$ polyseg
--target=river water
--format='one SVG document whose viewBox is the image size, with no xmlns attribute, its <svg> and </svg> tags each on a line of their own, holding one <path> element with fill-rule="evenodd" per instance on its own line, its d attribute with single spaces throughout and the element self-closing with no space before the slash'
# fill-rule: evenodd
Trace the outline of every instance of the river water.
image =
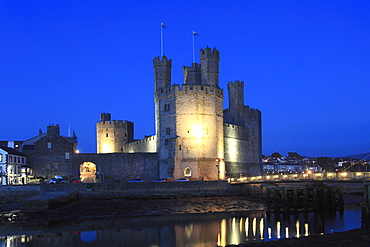
<svg viewBox="0 0 370 247">
<path fill-rule="evenodd" d="M 0 226 L 1 233 L 0 246 L 14 247 L 21 246 L 76 246 L 80 247 L 89 246 L 132 246 L 153 247 L 157 246 L 170 247 L 204 247 L 223 246 L 251 242 L 269 241 L 283 238 L 300 237 L 309 235 L 344 231 L 361 227 L 361 207 L 355 203 L 346 204 L 343 212 L 300 213 L 284 215 L 277 213 L 269 213 L 265 211 L 254 211 L 225 213 L 195 214 L 172 215 L 153 217 L 145 217 L 134 219 L 110 219 L 64 223 L 60 225 L 53 223 L 44 223 Z"/>
</svg>

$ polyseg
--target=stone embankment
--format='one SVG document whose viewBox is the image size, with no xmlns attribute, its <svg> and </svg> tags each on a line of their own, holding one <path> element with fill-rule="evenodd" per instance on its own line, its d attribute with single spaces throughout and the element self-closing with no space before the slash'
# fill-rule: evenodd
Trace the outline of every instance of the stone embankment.
<svg viewBox="0 0 370 247">
<path fill-rule="evenodd" d="M 0 204 L 12 203 L 17 202 L 21 202 L 30 197 L 48 192 L 64 191 L 65 192 L 76 191 L 80 196 L 90 198 L 158 198 L 198 196 L 219 196 L 242 195 L 259 195 L 266 192 L 262 184 L 240 184 L 232 185 L 225 181 L 192 181 L 190 182 L 164 182 L 124 183 L 107 183 L 85 184 L 46 184 L 34 185 L 12 186 L 0 186 Z M 345 185 L 338 185 L 343 193 L 363 192 L 363 184 L 347 184 Z"/>
<path fill-rule="evenodd" d="M 34 196 L 23 201 L 21 208 L 21 211 L 27 212 L 36 211 L 42 211 L 55 208 L 59 206 L 63 205 L 73 200 L 77 199 L 78 195 L 78 193 L 74 191 L 67 192 L 63 191 L 59 191 L 57 192 L 49 192 Z"/>
<path fill-rule="evenodd" d="M 73 191 L 77 192 L 83 197 L 92 198 L 96 197 L 103 198 L 144 198 L 175 197 L 198 196 L 222 196 L 231 195 L 248 194 L 248 187 L 243 187 L 230 185 L 227 181 L 192 181 L 190 182 L 163 182 L 123 183 L 119 183 L 73 184 L 46 184 L 34 185 L 12 186 L 0 186 L 0 204 L 19 202 L 36 195 L 42 194 L 48 192 L 68 192 Z"/>
</svg>

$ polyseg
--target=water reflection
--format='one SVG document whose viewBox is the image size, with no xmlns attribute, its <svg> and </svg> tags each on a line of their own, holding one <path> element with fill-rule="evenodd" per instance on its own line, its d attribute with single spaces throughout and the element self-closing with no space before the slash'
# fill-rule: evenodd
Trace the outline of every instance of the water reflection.
<svg viewBox="0 0 370 247">
<path fill-rule="evenodd" d="M 0 246 L 14 247 L 21 246 L 77 246 L 81 247 L 88 246 L 162 246 L 166 247 L 173 246 L 179 247 L 186 246 L 223 246 L 248 242 L 256 242 L 273 240 L 282 238 L 307 236 L 311 234 L 329 233 L 361 227 L 361 209 L 359 205 L 349 205 L 342 214 L 338 212 L 330 213 L 297 213 L 293 215 L 274 214 L 260 211 L 208 214 L 192 214 L 177 216 L 169 216 L 146 218 L 129 220 L 119 219 L 109 221 L 89 222 L 81 222 L 73 227 L 65 226 L 55 229 L 26 230 L 27 226 L 21 226 L 10 229 L 8 225 L 0 227 L 3 236 L 0 239 Z"/>
</svg>

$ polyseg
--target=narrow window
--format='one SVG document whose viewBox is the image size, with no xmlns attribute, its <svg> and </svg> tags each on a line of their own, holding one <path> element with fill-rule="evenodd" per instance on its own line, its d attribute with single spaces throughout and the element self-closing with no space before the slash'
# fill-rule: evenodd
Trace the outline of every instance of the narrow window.
<svg viewBox="0 0 370 247">
<path fill-rule="evenodd" d="M 184 176 L 188 177 L 192 176 L 192 171 L 190 167 L 186 167 L 184 170 Z"/>
<path fill-rule="evenodd" d="M 179 146 L 179 150 L 183 149 L 182 148 L 180 144 Z"/>
<path fill-rule="evenodd" d="M 0 162 L 4 161 L 3 160 L 3 157 L 1 153 L 0 155 Z"/>
<path fill-rule="evenodd" d="M 170 109 L 170 104 L 165 104 L 164 107 L 164 111 L 169 111 Z"/>
<path fill-rule="evenodd" d="M 22 164 L 26 163 L 25 162 L 25 158 L 23 156 L 22 158 Z"/>
<path fill-rule="evenodd" d="M 51 142 L 47 142 L 47 148 L 50 149 L 52 145 Z"/>
<path fill-rule="evenodd" d="M 70 154 L 71 153 L 67 152 L 65 154 L 65 159 L 70 159 Z"/>
<path fill-rule="evenodd" d="M 10 154 L 9 157 L 10 162 L 14 161 L 13 160 L 12 158 L 13 158 Z"/>
<path fill-rule="evenodd" d="M 170 134 L 171 130 L 170 127 L 167 127 L 166 130 L 166 134 Z"/>
<path fill-rule="evenodd" d="M 108 133 L 106 133 L 106 137 L 108 137 Z"/>
</svg>

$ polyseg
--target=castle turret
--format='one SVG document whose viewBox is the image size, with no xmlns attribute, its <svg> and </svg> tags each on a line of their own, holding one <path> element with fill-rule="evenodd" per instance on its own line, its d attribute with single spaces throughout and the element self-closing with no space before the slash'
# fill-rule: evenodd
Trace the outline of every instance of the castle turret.
<svg viewBox="0 0 370 247">
<path fill-rule="evenodd" d="M 111 121 L 111 114 L 109 113 L 101 113 L 100 116 L 100 121 Z"/>
<path fill-rule="evenodd" d="M 204 85 L 219 86 L 219 52 L 216 48 L 211 49 L 207 47 L 207 48 L 203 50 L 202 48 L 200 51 L 201 67 L 202 83 Z"/>
<path fill-rule="evenodd" d="M 192 67 L 183 66 L 184 82 L 184 84 L 195 85 L 200 85 L 201 83 L 201 70 L 200 66 L 196 63 L 192 63 Z"/>
<path fill-rule="evenodd" d="M 156 57 L 153 61 L 154 73 L 155 93 L 161 92 L 160 90 L 164 88 L 169 87 L 171 84 L 171 77 L 172 59 L 168 60 L 166 56 L 163 56 L 161 61 L 160 57 Z"/>
<path fill-rule="evenodd" d="M 100 113 L 100 121 L 96 124 L 97 142 L 97 153 L 112 153 L 123 152 L 123 145 L 127 143 L 132 142 L 134 138 L 133 134 L 134 132 L 134 124 L 129 121 L 115 120 L 111 120 L 111 114 L 107 113 Z"/>
<path fill-rule="evenodd" d="M 230 108 L 235 109 L 239 106 L 244 106 L 244 82 L 242 81 L 236 81 L 234 82 L 229 82 L 228 85 L 228 90 L 229 106 Z"/>
</svg>

